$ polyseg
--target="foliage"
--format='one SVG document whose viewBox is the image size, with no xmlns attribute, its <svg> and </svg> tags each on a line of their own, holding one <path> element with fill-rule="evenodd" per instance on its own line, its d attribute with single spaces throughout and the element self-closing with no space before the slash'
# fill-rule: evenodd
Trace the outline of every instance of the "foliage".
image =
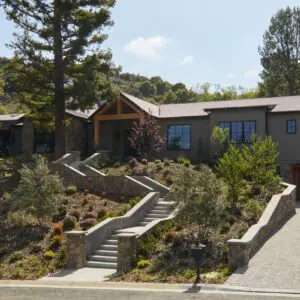
<svg viewBox="0 0 300 300">
<path fill-rule="evenodd" d="M 84 219 L 80 224 L 83 230 L 87 230 L 92 227 L 96 225 L 97 223 L 97 219 L 95 218 L 87 218 L 89 219 Z"/>
<path fill-rule="evenodd" d="M 300 93 L 300 46 L 299 42 L 300 22 L 300 7 L 287 7 L 284 9 L 280 9 L 271 19 L 269 27 L 265 32 L 263 38 L 263 46 L 259 48 L 259 53 L 261 57 L 261 62 L 263 69 L 261 76 L 267 96 L 274 96 L 297 95 Z"/>
<path fill-rule="evenodd" d="M 146 159 L 142 159 L 141 163 L 144 165 L 148 165 L 148 160 Z"/>
<path fill-rule="evenodd" d="M 137 268 L 142 269 L 147 267 L 151 264 L 149 260 L 143 260 L 143 259 L 137 262 Z"/>
<path fill-rule="evenodd" d="M 216 167 L 222 178 L 227 185 L 228 189 L 228 194 L 227 198 L 230 205 L 231 209 L 236 209 L 237 205 L 241 198 L 242 193 L 245 186 L 245 182 L 244 177 L 247 166 L 243 157 L 242 152 L 231 143 L 227 152 L 220 158 Z"/>
<path fill-rule="evenodd" d="M 67 195 L 72 195 L 76 193 L 77 191 L 77 187 L 73 185 L 69 185 L 71 186 L 66 187 L 65 192 Z"/>
<path fill-rule="evenodd" d="M 52 228 L 52 235 L 61 235 L 63 230 L 62 225 L 60 224 L 54 224 Z"/>
<path fill-rule="evenodd" d="M 210 229 L 218 227 L 221 222 L 220 218 L 222 207 L 222 199 L 223 191 L 221 183 L 211 169 L 205 165 L 201 165 L 199 172 L 192 170 L 188 168 L 184 168 L 181 173 L 179 178 L 175 184 L 174 190 L 169 193 L 168 198 L 175 202 L 178 208 L 178 212 L 177 219 L 183 224 L 196 224 L 198 227 L 198 235 L 199 239 L 207 238 Z"/>
<path fill-rule="evenodd" d="M 132 146 L 140 156 L 148 158 L 152 156 L 153 152 L 159 152 L 162 148 L 166 139 L 160 135 L 160 127 L 158 123 L 157 119 L 149 114 L 143 113 L 139 113 L 139 121 L 133 123 L 131 135 L 129 139 Z"/>
<path fill-rule="evenodd" d="M 155 164 L 161 164 L 161 160 L 160 159 L 156 159 L 155 162 Z"/>
<path fill-rule="evenodd" d="M 47 260 L 51 260 L 55 257 L 55 253 L 51 250 L 46 251 L 43 255 L 43 257 Z"/>
<path fill-rule="evenodd" d="M 66 216 L 63 221 L 63 227 L 64 231 L 68 231 L 73 229 L 74 228 L 76 223 L 76 219 L 75 217 L 70 215 L 66 215 Z"/>
<path fill-rule="evenodd" d="M 58 0 L 50 1 L 26 0 L 21 1 L 1 0 L 1 5 L 4 9 L 8 18 L 16 24 L 19 29 L 15 36 L 15 40 L 10 46 L 15 49 L 16 58 L 13 65 L 13 69 L 16 77 L 14 82 L 18 85 L 19 95 L 23 94 L 23 99 L 33 110 L 37 111 L 42 107 L 49 106 L 55 113 L 56 155 L 59 156 L 65 153 L 66 141 L 65 106 L 68 99 L 73 99 L 73 105 L 81 107 L 97 103 L 99 99 L 111 93 L 111 87 L 107 78 L 112 72 L 111 52 L 107 51 L 100 51 L 99 47 L 108 36 L 102 31 L 113 24 L 110 18 L 110 10 L 115 4 L 115 0 L 62 1 Z"/>
<path fill-rule="evenodd" d="M 134 158 L 130 160 L 128 164 L 128 166 L 132 169 L 133 169 L 138 166 L 138 161 Z"/>
<path fill-rule="evenodd" d="M 264 139 L 252 134 L 250 146 L 244 145 L 243 150 L 243 156 L 246 161 L 247 165 L 246 175 L 248 179 L 254 183 L 254 187 L 259 188 L 263 187 L 267 188 L 272 192 L 278 187 L 280 178 L 276 174 L 278 165 L 277 161 L 278 153 L 278 143 L 273 142 L 272 138 L 269 136 Z"/>
<path fill-rule="evenodd" d="M 13 263 L 17 261 L 22 259 L 23 255 L 21 251 L 15 251 L 9 258 L 9 263 Z"/>
<path fill-rule="evenodd" d="M 91 218 L 96 219 L 97 217 L 97 213 L 92 211 L 88 211 L 90 212 L 86 212 L 83 216 L 83 220 Z"/>
<path fill-rule="evenodd" d="M 131 208 L 135 206 L 141 199 L 140 197 L 135 197 L 131 199 L 130 198 L 129 204 Z"/>
<path fill-rule="evenodd" d="M 7 219 L 9 226 L 20 228 L 28 227 L 32 226 L 36 224 L 36 220 L 32 215 L 27 213 L 28 212 L 21 211 L 17 211 L 8 214 L 8 219 Z"/>
<path fill-rule="evenodd" d="M 80 210 L 76 209 L 72 209 L 69 213 L 69 215 L 75 217 L 77 221 L 79 221 L 81 213 Z"/>
<path fill-rule="evenodd" d="M 215 159 L 217 159 L 223 155 L 226 151 L 227 150 L 230 137 L 230 134 L 229 129 L 223 129 L 218 126 L 215 126 L 211 135 L 211 141 L 214 146 L 215 149 L 214 154 L 213 153 Z"/>
<path fill-rule="evenodd" d="M 24 166 L 20 171 L 20 179 L 18 187 L 14 191 L 11 198 L 12 208 L 15 210 L 21 210 L 35 217 L 40 221 L 51 218 L 57 211 L 63 195 L 63 186 L 60 177 L 57 175 L 50 174 L 46 160 L 40 156 L 36 160 L 36 165 L 32 170 Z"/>
<path fill-rule="evenodd" d="M 139 91 L 143 96 L 147 98 L 152 96 L 156 94 L 156 86 L 150 82 L 149 81 L 145 81 L 141 83 L 139 87 Z"/>
</svg>

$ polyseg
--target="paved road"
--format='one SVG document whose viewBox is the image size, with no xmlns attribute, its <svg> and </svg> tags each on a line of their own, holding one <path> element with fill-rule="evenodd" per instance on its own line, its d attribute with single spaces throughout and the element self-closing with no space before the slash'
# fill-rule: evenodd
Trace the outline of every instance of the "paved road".
<svg viewBox="0 0 300 300">
<path fill-rule="evenodd" d="M 291 289 L 300 289 L 300 208 L 297 208 L 297 212 L 275 235 L 270 238 L 262 248 L 250 261 L 248 267 L 239 268 L 227 281 L 225 285 L 231 285 L 255 288 L 268 288 Z"/>
<path fill-rule="evenodd" d="M 0 287 L 0 300 L 41 300 L 39 299 L 48 300 L 87 300 L 121 300 L 119 299 L 134 300 L 140 299 L 147 300 L 156 300 L 160 299 L 167 300 L 188 300 L 192 299 L 203 300 L 251 300 L 257 299 L 258 300 L 276 300 L 283 299 L 285 300 L 300 299 L 300 295 L 260 295 L 252 293 L 253 294 L 237 294 L 220 292 L 208 293 L 183 293 L 176 291 L 172 292 L 156 291 L 123 290 L 111 289 L 95 289 L 90 288 L 88 289 L 48 287 Z"/>
</svg>

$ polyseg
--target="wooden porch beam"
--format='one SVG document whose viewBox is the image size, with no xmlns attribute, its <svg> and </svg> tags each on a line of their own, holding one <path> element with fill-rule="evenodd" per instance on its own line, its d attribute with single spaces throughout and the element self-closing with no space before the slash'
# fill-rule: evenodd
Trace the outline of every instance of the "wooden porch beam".
<svg viewBox="0 0 300 300">
<path fill-rule="evenodd" d="M 123 114 L 105 115 L 97 115 L 94 117 L 95 125 L 97 122 L 95 121 L 99 121 L 114 120 L 123 120 L 138 119 L 139 117 L 140 116 L 136 113 L 130 113 L 128 114 Z"/>
</svg>

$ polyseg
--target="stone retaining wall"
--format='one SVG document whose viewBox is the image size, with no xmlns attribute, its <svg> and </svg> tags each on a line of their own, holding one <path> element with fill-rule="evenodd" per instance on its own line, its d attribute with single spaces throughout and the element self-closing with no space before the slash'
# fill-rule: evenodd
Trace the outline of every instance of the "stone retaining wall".
<svg viewBox="0 0 300 300">
<path fill-rule="evenodd" d="M 150 187 L 156 191 L 160 192 L 161 195 L 164 196 L 170 191 L 170 188 L 167 187 L 152 179 L 146 176 L 130 176 L 133 178 L 146 185 Z"/>
<path fill-rule="evenodd" d="M 263 245 L 271 235 L 275 233 L 291 216 L 295 214 L 296 196 L 296 186 L 285 183 L 281 184 L 286 187 L 282 193 L 272 197 L 258 223 L 250 227 L 244 236 L 240 239 L 232 239 L 228 241 L 229 253 L 229 264 L 233 270 L 241 266 L 247 265 L 249 261 Z"/>
</svg>

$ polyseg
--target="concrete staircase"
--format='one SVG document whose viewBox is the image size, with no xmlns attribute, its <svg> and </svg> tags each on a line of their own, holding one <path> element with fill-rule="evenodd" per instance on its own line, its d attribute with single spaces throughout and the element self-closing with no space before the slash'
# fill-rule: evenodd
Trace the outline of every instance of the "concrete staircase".
<svg viewBox="0 0 300 300">
<path fill-rule="evenodd" d="M 117 269 L 118 240 L 117 238 L 118 234 L 122 233 L 127 232 L 126 228 L 120 230 L 116 230 L 112 235 L 108 237 L 98 249 L 93 251 L 92 255 L 89 256 L 87 262 L 86 266 L 96 268 Z M 135 229 L 141 228 L 146 226 L 153 221 L 166 218 L 172 213 L 173 203 L 165 201 L 161 197 L 156 204 L 144 217 L 136 226 Z M 128 232 L 132 232 L 132 228 L 128 228 Z"/>
</svg>

